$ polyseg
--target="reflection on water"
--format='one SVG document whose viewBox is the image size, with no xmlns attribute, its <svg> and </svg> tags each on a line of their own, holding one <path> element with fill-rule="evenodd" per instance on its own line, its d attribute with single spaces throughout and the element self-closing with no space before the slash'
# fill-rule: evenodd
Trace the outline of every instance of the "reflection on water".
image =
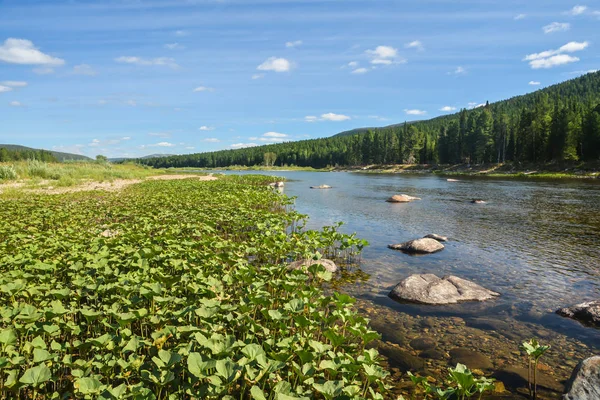
<svg viewBox="0 0 600 400">
<path fill-rule="evenodd" d="M 316 228 L 342 221 L 346 224 L 340 229 L 348 233 L 357 232 L 358 236 L 371 242 L 362 255 L 361 268 L 370 278 L 346 285 L 343 289 L 357 297 L 389 309 L 415 316 L 444 316 L 468 319 L 482 316 L 510 322 L 534 323 L 528 333 L 549 329 L 586 343 L 596 349 L 600 348 L 600 332 L 555 315 L 554 311 L 560 307 L 600 297 L 600 182 L 580 181 L 527 181 L 488 179 L 462 179 L 458 182 L 447 182 L 445 178 L 428 175 L 380 175 L 347 173 L 279 172 L 270 173 L 288 178 L 284 193 L 296 197 L 296 210 L 310 217 L 309 228 Z M 482 303 L 469 303 L 439 307 L 395 303 L 386 296 L 391 288 L 405 277 L 414 273 L 454 274 L 474 281 L 503 295 L 498 300 Z M 422 237 L 430 232 L 450 237 L 443 251 L 422 257 L 411 257 L 403 253 L 387 249 L 387 245 Z M 419 201 L 398 204 L 385 202 L 386 198 L 399 193 L 420 197 Z M 311 190 L 308 186 L 322 184 L 334 186 L 329 190 Z M 476 198 L 487 200 L 487 204 L 470 204 Z"/>
</svg>

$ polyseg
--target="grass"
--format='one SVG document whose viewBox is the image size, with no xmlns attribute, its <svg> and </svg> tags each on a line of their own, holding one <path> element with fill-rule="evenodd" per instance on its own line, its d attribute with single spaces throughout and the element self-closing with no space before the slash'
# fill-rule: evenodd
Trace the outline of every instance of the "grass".
<svg viewBox="0 0 600 400">
<path fill-rule="evenodd" d="M 378 336 L 353 309 L 354 298 L 341 294 L 325 295 L 319 284 L 333 277 L 316 261 L 307 271 L 287 269 L 289 261 L 338 254 L 350 256 L 365 243 L 351 235 L 342 235 L 333 227 L 318 232 L 304 229 L 305 218 L 289 209 L 293 201 L 265 186 L 269 178 L 257 176 L 235 176 L 208 182 L 187 179 L 176 181 L 145 181 L 116 192 L 92 191 L 53 195 L 19 192 L 12 198 L 0 197 L 0 368 L 0 398 L 5 399 L 240 399 L 382 399 L 387 373 L 379 364 L 378 352 L 366 346 Z"/>
<path fill-rule="evenodd" d="M 163 174 L 166 170 L 152 169 L 148 167 L 132 164 L 114 164 L 98 162 L 78 162 L 48 163 L 34 160 L 16 162 L 0 164 L 0 183 L 11 181 L 21 181 L 29 186 L 37 186 L 46 181 L 50 181 L 50 185 L 63 187 L 75 185 L 83 181 L 112 181 L 116 179 L 141 179 L 150 176 Z"/>
</svg>

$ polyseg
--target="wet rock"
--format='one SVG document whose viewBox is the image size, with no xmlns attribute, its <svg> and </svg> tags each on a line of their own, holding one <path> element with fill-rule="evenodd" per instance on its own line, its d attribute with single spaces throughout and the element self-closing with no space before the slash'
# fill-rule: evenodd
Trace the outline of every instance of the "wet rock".
<svg viewBox="0 0 600 400">
<path fill-rule="evenodd" d="M 410 343 L 410 345 L 413 349 L 418 350 L 427 350 L 435 348 L 436 344 L 437 343 L 433 340 L 429 338 L 416 338 L 418 339 L 413 339 Z"/>
<path fill-rule="evenodd" d="M 459 182 L 459 180 L 450 178 L 449 179 L 448 177 L 447 182 Z"/>
<path fill-rule="evenodd" d="M 400 250 L 409 253 L 419 253 L 424 254 L 433 253 L 444 249 L 444 245 L 443 245 L 438 241 L 434 239 L 430 238 L 422 238 L 409 241 L 404 243 L 388 245 L 388 248 L 396 250 Z"/>
<path fill-rule="evenodd" d="M 393 346 L 381 343 L 379 347 L 379 352 L 388 358 L 389 363 L 391 367 L 395 367 L 399 369 L 403 372 L 414 371 L 412 372 L 424 370 L 424 360 L 409 353 Z"/>
<path fill-rule="evenodd" d="M 429 234 L 425 236 L 424 237 L 424 238 L 428 238 L 436 240 L 440 242 L 444 242 L 448 241 L 448 238 L 445 236 L 440 235 L 436 234 Z"/>
<path fill-rule="evenodd" d="M 577 320 L 585 324 L 600 327 L 600 300 L 595 300 L 593 301 L 587 302 L 579 304 L 569 307 L 562 308 L 556 311 L 559 315 Z"/>
<path fill-rule="evenodd" d="M 282 181 L 278 181 L 280 182 L 274 182 L 269 184 L 269 186 L 278 188 L 280 187 L 284 187 L 284 182 Z"/>
<path fill-rule="evenodd" d="M 306 269 L 312 265 L 317 264 L 321 265 L 328 271 L 332 273 L 338 271 L 338 266 L 331 260 L 323 258 L 319 260 L 311 260 L 313 259 L 295 261 L 289 264 L 287 268 L 294 270 L 302 269 Z"/>
<path fill-rule="evenodd" d="M 330 189 L 333 187 L 328 185 L 323 184 L 323 185 L 316 186 L 312 186 L 309 188 L 314 189 Z"/>
<path fill-rule="evenodd" d="M 484 204 L 487 202 L 481 199 L 474 199 L 470 201 L 472 202 L 470 203 L 475 204 Z"/>
<path fill-rule="evenodd" d="M 496 371 L 493 375 L 494 378 L 504 383 L 505 386 L 514 390 L 521 388 L 528 388 L 528 372 L 527 368 L 521 367 L 510 366 Z M 540 388 L 560 393 L 563 393 L 563 386 L 557 380 L 557 379 L 542 372 L 538 371 L 537 376 L 538 391 Z"/>
<path fill-rule="evenodd" d="M 416 274 L 410 276 L 399 283 L 389 294 L 391 298 L 421 303 L 428 304 L 452 304 L 464 301 L 482 301 L 487 300 L 500 295 L 469 281 L 455 276 L 449 276 L 442 279 L 432 274 Z"/>
<path fill-rule="evenodd" d="M 392 324 L 381 321 L 374 319 L 370 320 L 369 325 L 375 330 L 382 335 L 382 340 L 394 343 L 401 345 L 406 344 L 407 340 L 403 334 L 399 332 L 398 327 Z"/>
<path fill-rule="evenodd" d="M 465 365 L 471 369 L 478 369 L 485 370 L 493 368 L 493 364 L 488 357 L 478 352 L 463 348 L 457 348 L 450 350 L 451 361 L 453 365 L 460 363 Z"/>
<path fill-rule="evenodd" d="M 398 203 L 403 203 L 410 202 L 416 200 L 421 200 L 420 198 L 407 195 L 403 194 L 398 194 L 400 195 L 395 195 L 391 197 L 386 200 L 387 202 Z"/>
<path fill-rule="evenodd" d="M 439 360 L 444 360 L 447 356 L 442 352 L 438 350 L 434 349 L 423 350 L 419 355 L 419 357 L 428 359 Z"/>
<path fill-rule="evenodd" d="M 600 399 L 600 356 L 594 356 L 581 361 L 574 370 L 570 379 L 566 386 L 566 393 L 564 397 L 565 400 L 593 400 Z"/>
</svg>

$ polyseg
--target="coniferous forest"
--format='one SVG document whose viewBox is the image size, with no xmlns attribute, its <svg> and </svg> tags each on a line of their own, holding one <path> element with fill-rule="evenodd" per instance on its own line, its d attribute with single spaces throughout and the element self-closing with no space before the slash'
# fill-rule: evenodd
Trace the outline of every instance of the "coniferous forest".
<svg viewBox="0 0 600 400">
<path fill-rule="evenodd" d="M 251 166 L 265 164 L 265 153 L 274 153 L 276 157 L 275 165 L 304 166 L 319 168 L 330 166 L 352 166 L 372 164 L 447 164 L 466 163 L 475 164 L 508 162 L 541 163 L 556 161 L 591 161 L 600 159 L 600 72 L 595 72 L 528 94 L 471 109 L 464 109 L 455 114 L 427 120 L 374 129 L 352 135 L 283 143 L 240 149 L 145 159 L 138 162 L 156 167 L 192 167 L 207 168 L 237 165 Z"/>
</svg>

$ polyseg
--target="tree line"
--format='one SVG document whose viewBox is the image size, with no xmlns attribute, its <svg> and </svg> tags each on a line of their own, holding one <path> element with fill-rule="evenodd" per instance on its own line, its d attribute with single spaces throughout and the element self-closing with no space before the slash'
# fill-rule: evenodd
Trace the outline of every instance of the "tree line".
<svg viewBox="0 0 600 400">
<path fill-rule="evenodd" d="M 5 162 L 25 160 L 37 160 L 47 162 L 58 162 L 57 158 L 49 151 L 44 150 L 26 149 L 11 149 L 3 147 L 0 147 L 0 162 Z"/>
<path fill-rule="evenodd" d="M 267 163 L 281 165 L 309 166 L 319 168 L 330 166 L 350 166 L 374 164 L 494 163 L 507 162 L 539 163 L 554 161 L 598 160 L 600 156 L 600 72 L 596 72 L 525 95 L 472 109 L 462 109 L 458 113 L 429 120 L 374 129 L 359 134 L 276 144 L 250 148 L 137 160 L 142 163 L 156 167 L 187 167 L 210 168 L 238 165 L 253 166 Z"/>
</svg>

